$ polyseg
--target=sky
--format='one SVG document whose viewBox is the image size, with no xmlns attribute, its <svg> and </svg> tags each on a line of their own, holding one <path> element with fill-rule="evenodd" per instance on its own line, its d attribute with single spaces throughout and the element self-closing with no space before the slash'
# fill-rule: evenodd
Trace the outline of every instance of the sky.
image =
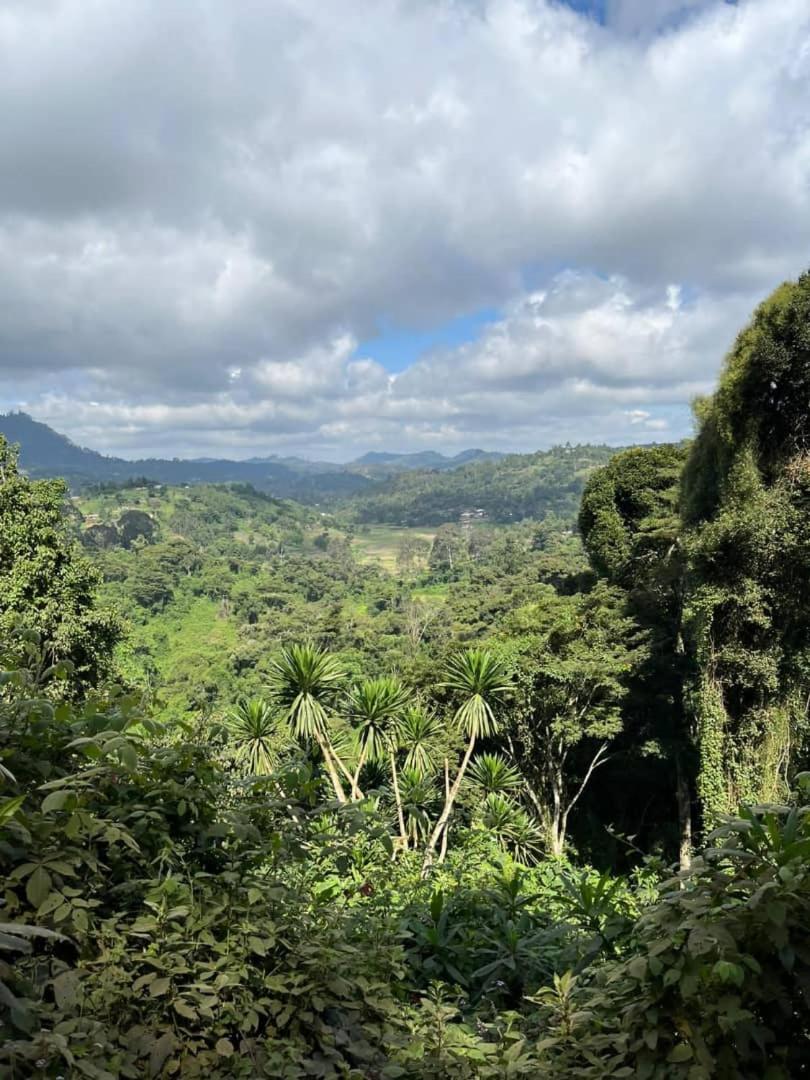
<svg viewBox="0 0 810 1080">
<path fill-rule="evenodd" d="M 115 0 L 0 0 L 0 410 L 22 408 L 84 445 L 123 456 L 249 456 L 281 452 L 344 461 L 368 450 L 538 449 L 566 441 L 616 444 L 681 439 L 692 432 L 691 401 L 712 390 L 725 353 L 760 299 L 810 264 L 810 4 L 805 0 L 431 0 Z"/>
</svg>

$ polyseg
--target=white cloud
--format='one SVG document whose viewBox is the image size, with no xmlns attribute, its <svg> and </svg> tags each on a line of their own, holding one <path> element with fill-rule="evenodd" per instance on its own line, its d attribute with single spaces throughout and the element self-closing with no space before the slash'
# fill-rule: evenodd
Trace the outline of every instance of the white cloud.
<svg viewBox="0 0 810 1080">
<path fill-rule="evenodd" d="M 757 298 L 802 268 L 810 243 L 810 130 L 805 119 L 810 79 L 810 9 L 805 1 L 611 0 L 607 28 L 545 0 L 359 0 L 347 6 L 292 0 L 264 4 L 162 3 L 157 0 L 52 0 L 0 8 L 0 101 L 5 121 L 0 150 L 0 403 L 28 406 L 72 435 L 111 449 L 204 452 L 209 444 L 249 452 L 288 444 L 337 454 L 372 444 L 537 445 L 559 437 L 627 439 L 643 431 L 684 433 L 689 395 L 710 384 L 725 349 Z M 481 308 L 502 308 L 505 317 L 467 347 L 423 359 L 392 381 L 372 356 L 357 361 L 352 350 L 383 322 L 420 328 Z M 651 414 L 634 425 L 627 410 Z"/>
</svg>

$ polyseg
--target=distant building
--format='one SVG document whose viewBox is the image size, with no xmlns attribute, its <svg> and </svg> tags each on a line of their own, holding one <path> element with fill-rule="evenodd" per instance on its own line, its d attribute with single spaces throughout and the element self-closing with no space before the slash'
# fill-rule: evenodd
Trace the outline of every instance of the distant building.
<svg viewBox="0 0 810 1080">
<path fill-rule="evenodd" d="M 459 516 L 459 523 L 462 528 L 469 528 L 474 522 L 486 520 L 488 516 L 484 508 L 477 508 L 461 512 Z"/>
</svg>

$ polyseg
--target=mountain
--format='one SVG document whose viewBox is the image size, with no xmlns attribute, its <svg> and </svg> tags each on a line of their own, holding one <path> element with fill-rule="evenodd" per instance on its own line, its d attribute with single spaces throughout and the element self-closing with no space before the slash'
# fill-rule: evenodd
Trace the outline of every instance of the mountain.
<svg viewBox="0 0 810 1080">
<path fill-rule="evenodd" d="M 345 465 L 290 456 L 271 455 L 239 461 L 209 457 L 190 459 L 141 459 L 132 461 L 104 455 L 77 445 L 68 438 L 23 412 L 0 414 L 0 432 L 11 442 L 21 444 L 21 465 L 32 476 L 63 476 L 74 489 L 105 482 L 115 483 L 141 477 L 164 483 L 247 482 L 261 490 L 310 502 L 330 495 L 346 495 L 365 490 L 370 479 L 379 480 L 402 472 L 416 470 L 453 470 L 473 461 L 501 459 L 502 454 L 472 448 L 451 457 L 434 451 L 410 453 L 370 452 Z"/>
<path fill-rule="evenodd" d="M 258 490 L 303 502 L 311 502 L 358 493 L 371 484 L 363 475 L 327 464 L 321 469 L 306 470 L 273 460 L 259 461 L 235 461 L 215 459 L 188 460 L 151 458 L 131 461 L 103 455 L 95 451 L 80 447 L 48 426 L 21 412 L 0 415 L 0 431 L 9 441 L 20 445 L 20 465 L 32 477 L 63 477 L 74 490 L 105 483 L 120 483 L 139 478 L 147 478 L 159 483 L 176 484 L 222 483 L 233 482 L 250 484 Z"/>
<path fill-rule="evenodd" d="M 369 452 L 348 464 L 346 468 L 352 471 L 378 478 L 406 471 L 421 470 L 449 471 L 474 461 L 487 460 L 498 460 L 506 455 L 495 451 L 486 451 L 478 449 L 469 449 L 452 456 L 448 456 L 435 451 L 426 451 L 411 453 L 399 453 L 379 451 Z"/>
<path fill-rule="evenodd" d="M 143 459 L 132 461 L 108 456 L 78 446 L 46 425 L 21 412 L 0 415 L 0 434 L 21 447 L 20 464 L 31 477 L 64 477 L 74 492 L 101 484 L 120 484 L 143 478 L 167 485 L 245 483 L 262 492 L 308 504 L 342 503 L 357 522 L 433 526 L 459 520 L 461 515 L 474 510 L 493 522 L 509 522 L 555 514 L 573 522 L 585 480 L 592 470 L 607 461 L 615 449 L 595 446 L 560 447 L 531 454 L 508 455 L 471 449 L 451 457 L 432 451 L 407 454 L 371 452 L 346 465 L 273 457 L 243 461 L 220 459 Z"/>
</svg>

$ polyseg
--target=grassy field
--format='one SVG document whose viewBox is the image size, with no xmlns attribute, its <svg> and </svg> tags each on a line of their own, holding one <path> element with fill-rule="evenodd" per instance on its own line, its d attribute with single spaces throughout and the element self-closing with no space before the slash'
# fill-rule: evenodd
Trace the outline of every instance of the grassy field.
<svg viewBox="0 0 810 1080">
<path fill-rule="evenodd" d="M 357 532 L 353 541 L 353 548 L 360 560 L 364 562 L 375 562 L 391 573 L 397 572 L 399 554 L 408 542 L 415 542 L 414 547 L 421 549 L 415 553 L 413 566 L 420 569 L 426 566 L 430 548 L 436 531 L 421 527 L 404 527 L 384 525 L 372 525 L 363 527 Z"/>
<path fill-rule="evenodd" d="M 411 594 L 411 599 L 421 602 L 440 601 L 446 599 L 450 590 L 450 585 L 446 583 L 438 583 L 417 589 L 414 589 Z"/>
</svg>

